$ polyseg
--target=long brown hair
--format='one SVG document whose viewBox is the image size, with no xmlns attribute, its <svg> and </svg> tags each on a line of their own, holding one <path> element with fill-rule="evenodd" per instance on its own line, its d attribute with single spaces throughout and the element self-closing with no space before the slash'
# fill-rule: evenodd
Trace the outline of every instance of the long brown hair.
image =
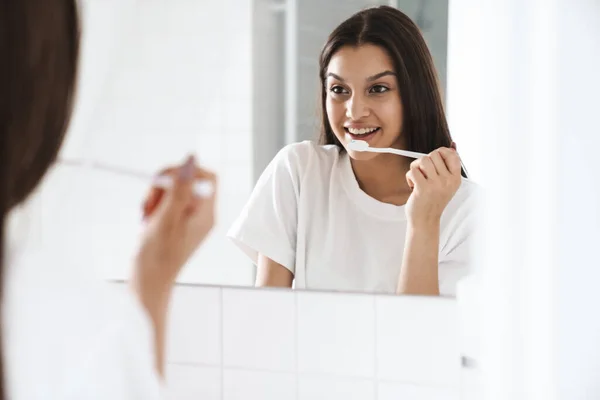
<svg viewBox="0 0 600 400">
<path fill-rule="evenodd" d="M 4 270 L 6 257 L 6 223 L 8 214 L 12 208 L 22 202 L 33 192 L 55 160 L 64 137 L 71 114 L 76 80 L 79 49 L 79 18 L 76 0 L 0 0 L 0 221 L 0 306 L 2 298 Z M 6 400 L 5 373 L 3 355 L 0 347 L 0 400 Z"/>
<path fill-rule="evenodd" d="M 428 153 L 440 147 L 451 147 L 452 141 L 444 110 L 439 82 L 433 60 L 425 41 L 417 25 L 406 15 L 399 10 L 389 6 L 380 6 L 359 11 L 343 22 L 332 32 L 322 50 L 320 57 L 321 103 L 321 123 L 320 144 L 336 144 L 343 152 L 343 147 L 336 137 L 329 123 L 326 111 L 326 74 L 331 59 L 336 52 L 345 46 L 355 47 L 366 44 L 376 45 L 384 49 L 392 60 L 397 77 L 404 114 L 402 133 L 408 150 L 424 153 Z"/>
</svg>

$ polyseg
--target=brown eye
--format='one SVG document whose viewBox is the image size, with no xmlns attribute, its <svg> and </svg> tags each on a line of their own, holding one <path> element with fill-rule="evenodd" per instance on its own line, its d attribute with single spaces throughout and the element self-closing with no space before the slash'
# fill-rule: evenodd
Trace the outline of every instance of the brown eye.
<svg viewBox="0 0 600 400">
<path fill-rule="evenodd" d="M 347 92 L 344 88 L 338 85 L 337 85 L 330 88 L 330 92 L 331 92 L 338 95 L 342 94 L 346 94 Z"/>
<path fill-rule="evenodd" d="M 380 94 L 389 91 L 389 88 L 385 87 L 387 86 L 379 85 L 374 85 L 370 90 L 371 94 L 372 93 Z"/>
</svg>

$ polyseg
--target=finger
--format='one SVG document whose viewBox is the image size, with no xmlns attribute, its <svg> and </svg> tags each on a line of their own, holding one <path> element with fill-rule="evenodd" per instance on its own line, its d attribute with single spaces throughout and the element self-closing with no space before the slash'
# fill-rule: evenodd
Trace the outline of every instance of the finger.
<svg viewBox="0 0 600 400">
<path fill-rule="evenodd" d="M 190 205 L 196 200 L 193 191 L 193 186 L 195 181 L 196 167 L 194 157 L 190 156 L 183 165 L 178 168 L 173 174 L 173 187 L 165 192 L 164 198 L 159 207 L 166 217 L 170 216 L 177 218 L 185 214 Z"/>
<path fill-rule="evenodd" d="M 407 174 L 407 182 L 409 178 L 412 183 L 411 188 L 415 189 L 414 188 L 425 184 L 427 180 L 422 171 L 420 167 L 420 163 L 417 162 L 418 160 L 410 164 L 411 165 L 410 169 Z"/>
<path fill-rule="evenodd" d="M 450 174 L 450 173 L 440 153 L 439 149 L 437 149 L 429 154 L 429 156 L 431 160 L 435 167 L 436 172 L 440 176 L 446 176 Z"/>
<path fill-rule="evenodd" d="M 195 174 L 196 181 L 203 180 L 201 181 L 209 182 L 212 186 L 212 193 L 208 196 L 202 196 L 202 199 L 196 198 L 190 205 L 187 210 L 186 215 L 190 215 L 195 213 L 199 207 L 203 207 L 214 208 L 215 198 L 216 200 L 217 184 L 217 177 L 213 172 L 203 168 L 197 166 Z"/>
<path fill-rule="evenodd" d="M 435 179 L 438 174 L 437 173 L 434 165 L 431 159 L 428 155 L 426 155 L 415 161 L 414 163 L 416 163 L 421 171 L 423 176 L 427 179 Z"/>
<path fill-rule="evenodd" d="M 413 188 L 414 190 L 415 185 L 413 177 L 413 173 L 412 170 L 409 170 L 406 174 L 406 178 L 408 185 L 412 191 Z"/>
<path fill-rule="evenodd" d="M 439 148 L 439 152 L 450 174 L 455 175 L 461 175 L 461 162 L 460 158 L 458 154 L 455 150 L 448 148 Z"/>
<path fill-rule="evenodd" d="M 200 166 L 196 166 L 195 171 L 195 177 L 199 179 L 202 179 L 210 181 L 212 183 L 216 183 L 216 174 L 211 171 Z"/>
<path fill-rule="evenodd" d="M 143 218 L 145 219 L 152 215 L 156 209 L 163 197 L 165 192 L 163 188 L 152 186 L 149 191 L 143 203 L 142 208 Z M 158 172 L 156 176 L 173 175 L 177 168 L 175 167 L 167 167 Z"/>
<path fill-rule="evenodd" d="M 158 187 L 152 187 L 143 204 L 143 218 L 145 219 L 154 213 L 158 206 L 164 198 L 166 192 L 165 189 Z M 195 166 L 193 174 L 196 182 L 199 180 L 208 181 L 212 184 L 213 194 L 206 200 L 214 201 L 214 198 L 216 186 L 216 175 L 212 172 L 203 168 Z M 170 167 L 162 169 L 156 176 L 170 175 L 175 180 L 177 180 L 177 175 L 181 167 Z M 196 207 L 197 199 L 192 199 L 185 209 L 184 214 L 188 215 L 194 212 Z"/>
<path fill-rule="evenodd" d="M 143 215 L 144 219 L 148 217 L 153 214 L 164 195 L 165 190 L 160 188 L 152 187 L 144 202 L 142 207 Z"/>
</svg>

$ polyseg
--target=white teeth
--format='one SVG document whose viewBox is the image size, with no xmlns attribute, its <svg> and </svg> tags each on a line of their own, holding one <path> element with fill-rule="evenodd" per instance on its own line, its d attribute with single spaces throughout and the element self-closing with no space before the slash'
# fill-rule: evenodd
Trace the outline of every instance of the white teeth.
<svg viewBox="0 0 600 400">
<path fill-rule="evenodd" d="M 350 133 L 356 135 L 363 135 L 371 133 L 377 129 L 379 129 L 374 127 L 375 128 L 363 128 L 361 129 L 347 128 Z"/>
</svg>

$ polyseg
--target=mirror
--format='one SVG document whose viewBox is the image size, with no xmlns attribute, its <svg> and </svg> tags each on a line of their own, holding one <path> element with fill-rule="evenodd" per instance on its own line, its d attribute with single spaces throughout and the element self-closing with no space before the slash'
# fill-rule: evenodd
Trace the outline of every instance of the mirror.
<svg viewBox="0 0 600 400">
<path fill-rule="evenodd" d="M 92 263 L 106 280 L 127 280 L 129 269 L 120 262 L 132 255 L 140 228 L 140 205 L 153 173 L 194 151 L 201 163 L 219 174 L 218 225 L 179 277 L 179 283 L 253 287 L 258 275 L 252 260 L 260 253 L 294 279 L 293 288 L 307 290 L 396 293 L 402 263 L 434 262 L 439 257 L 439 292 L 443 295 L 454 295 L 456 280 L 467 272 L 464 229 L 472 219 L 470 191 L 463 188 L 472 184 L 458 179 L 460 188 L 445 212 L 425 235 L 414 229 L 413 252 L 403 252 L 407 236 L 406 206 L 410 188 L 403 171 L 379 166 L 407 165 L 413 160 L 388 154 L 350 152 L 350 157 L 332 144 L 325 151 L 315 143 L 292 144 L 318 138 L 320 118 L 319 54 L 329 35 L 346 18 L 369 6 L 390 5 L 402 10 L 421 29 L 439 76 L 441 100 L 446 86 L 448 1 L 155 2 L 136 6 L 134 3 L 85 2 L 81 83 L 73 124 L 52 179 L 67 184 L 77 182 L 69 196 L 80 196 L 87 207 L 74 217 L 71 209 L 51 216 L 55 221 L 69 220 L 81 239 L 76 251 L 93 256 Z M 396 138 L 387 144 L 395 146 L 401 124 L 399 90 L 395 75 L 379 76 L 367 91 L 358 87 L 374 71 L 398 72 L 391 57 L 378 45 L 333 52 L 327 71 L 327 87 L 333 85 L 330 119 L 336 118 L 336 129 L 345 129 L 348 121 L 355 123 L 353 138 L 368 137 L 361 124 L 381 124 L 373 136 Z M 290 172 L 281 166 L 293 160 L 312 175 L 283 176 Z M 432 290 L 418 285 L 405 293 L 428 294 Z M 261 279 L 281 287 L 281 274 Z M 381 186 L 381 178 L 399 182 L 396 186 Z M 439 244 L 430 243 L 431 232 L 439 232 Z M 404 277 L 410 282 L 428 278 L 419 275 Z M 106 34 L 106 20 L 116 27 Z M 417 87 L 415 100 L 424 97 Z"/>
</svg>

